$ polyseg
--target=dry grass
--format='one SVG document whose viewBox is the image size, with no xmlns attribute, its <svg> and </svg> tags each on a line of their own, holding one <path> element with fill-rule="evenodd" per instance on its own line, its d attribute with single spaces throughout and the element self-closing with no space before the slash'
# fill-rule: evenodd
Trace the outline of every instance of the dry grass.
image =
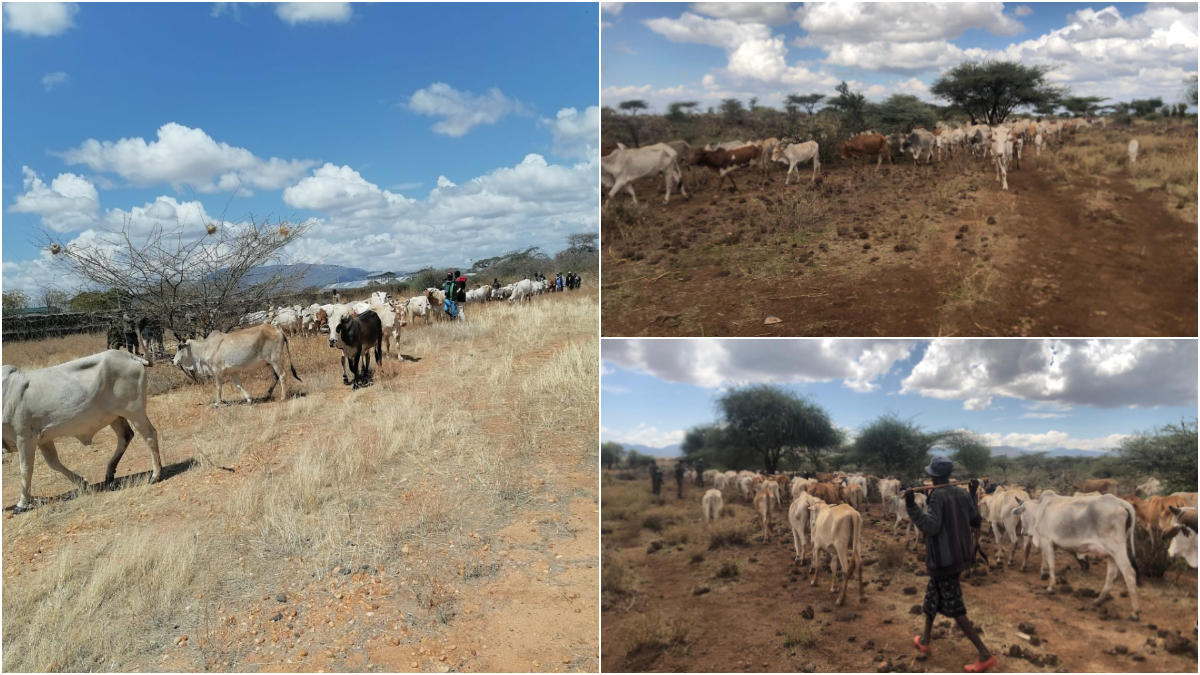
<svg viewBox="0 0 1200 675">
<path fill-rule="evenodd" d="M 719 521 L 713 527 L 709 536 L 709 550 L 716 550 L 723 547 L 748 546 L 752 535 L 750 528 L 743 524 L 739 524 L 730 520 Z"/>
<path fill-rule="evenodd" d="M 798 646 L 806 649 L 813 648 L 817 643 L 821 635 L 824 626 L 819 621 L 795 619 L 790 622 L 783 628 L 782 633 L 785 647 L 791 647 Z"/>
<path fill-rule="evenodd" d="M 179 634 L 206 636 L 220 633 L 223 615 L 245 607 L 256 596 L 317 584 L 335 565 L 376 568 L 407 593 L 397 596 L 398 610 L 431 635 L 458 615 L 463 593 L 505 568 L 495 534 L 516 521 L 535 522 L 534 543 L 505 542 L 505 553 L 578 538 L 571 501 L 597 498 L 598 314 L 595 293 L 535 299 L 532 304 L 468 307 L 468 323 L 405 329 L 400 352 L 424 357 L 419 365 L 387 360 L 375 386 L 353 393 L 341 383 L 337 355 L 321 337 L 291 339 L 303 397 L 211 410 L 212 382 L 185 386 L 178 371 L 163 363 L 151 369 L 152 387 L 168 394 L 150 397 L 149 410 L 161 436 L 165 464 L 183 464 L 183 473 L 154 486 L 131 485 L 48 503 L 4 523 L 4 665 L 7 670 L 163 670 L 159 657 Z M 3 351 L 4 362 L 35 368 L 102 350 L 103 335 L 14 344 Z M 182 654 L 174 669 L 243 668 L 245 645 L 214 640 Z M 71 440 L 58 444 L 65 464 L 93 481 L 101 476 L 113 438 L 108 430 L 96 436 L 96 454 Z M 33 486 L 35 496 L 66 491 L 67 482 L 38 461 Z M 144 472 L 150 462 L 139 438 L 126 454 L 118 474 Z M 4 500 L 12 504 L 20 487 L 14 460 L 5 456 Z M 592 546 L 589 554 L 557 563 L 565 568 L 590 566 L 594 586 L 598 556 Z M 265 394 L 268 377 L 242 378 L 253 396 Z M 591 643 L 590 660 L 598 649 L 594 635 L 569 636 L 570 642 Z"/>
<path fill-rule="evenodd" d="M 878 544 L 877 555 L 877 559 L 880 566 L 885 569 L 890 569 L 899 568 L 903 564 L 906 552 L 903 544 L 895 541 L 886 541 Z"/>
<path fill-rule="evenodd" d="M 658 614 L 649 614 L 631 618 L 621 626 L 621 638 L 626 648 L 627 656 L 646 655 L 656 652 L 669 652 L 678 647 L 686 645 L 689 631 L 687 623 L 683 619 L 676 617 L 664 617 Z"/>
</svg>

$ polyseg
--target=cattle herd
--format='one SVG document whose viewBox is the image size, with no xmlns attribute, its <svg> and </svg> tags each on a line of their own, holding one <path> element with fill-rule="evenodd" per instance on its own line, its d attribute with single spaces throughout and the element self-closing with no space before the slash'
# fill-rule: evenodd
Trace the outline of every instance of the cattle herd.
<svg viewBox="0 0 1200 675">
<path fill-rule="evenodd" d="M 36 450 L 40 450 L 48 466 L 78 485 L 86 485 L 86 481 L 60 463 L 54 440 L 75 436 L 86 446 L 103 427 L 111 427 L 117 434 L 117 447 L 108 465 L 105 483 L 112 483 L 118 463 L 135 431 L 149 444 L 153 461 L 152 483 L 162 475 L 157 432 L 145 413 L 150 360 L 164 355 L 161 322 L 150 318 L 134 319 L 127 314 L 108 334 L 109 350 L 43 369 L 27 370 L 11 365 L 3 365 L 3 451 L 18 451 L 21 471 L 21 494 L 15 511 L 31 508 L 30 487 Z M 271 399 L 276 384 L 281 385 L 281 397 L 288 397 L 283 356 L 292 361 L 288 337 L 327 335 L 330 348 L 340 349 L 344 384 L 358 388 L 370 383 L 370 357 L 373 350 L 377 368 L 386 352 L 397 350 L 400 328 L 418 318 L 449 318 L 443 311 L 444 291 L 430 287 L 424 294 L 393 301 L 385 291 L 375 291 L 367 301 L 272 308 L 243 315 L 237 329 L 227 332 L 214 331 L 204 338 L 180 339 L 172 364 L 192 376 L 212 376 L 216 386 L 214 407 L 221 406 L 223 381 L 230 377 L 248 404 L 253 400 L 242 384 L 239 375 L 269 367 L 274 377 L 265 399 Z M 510 302 L 530 301 L 535 294 L 580 288 L 581 278 L 573 273 L 550 280 L 538 274 L 502 287 L 499 283 L 466 291 L 455 318 L 465 320 L 462 306 L 506 299 Z M 289 364 L 291 376 L 301 382 L 293 363 Z"/>
<path fill-rule="evenodd" d="M 1139 618 L 1134 529 L 1140 526 L 1171 542 L 1167 554 L 1197 568 L 1197 492 L 1160 495 L 1161 482 L 1151 477 L 1128 496 L 1117 497 L 1117 479 L 1095 479 L 1076 484 L 1070 497 L 1051 490 L 1034 490 L 982 480 L 976 493 L 979 513 L 992 532 L 998 561 L 1006 557 L 1011 567 L 1019 550 L 1023 549 L 1022 572 L 1027 569 L 1031 548 L 1041 550 L 1043 578 L 1049 578 L 1048 593 L 1056 588 L 1055 549 L 1067 552 L 1086 565 L 1089 558 L 1106 561 L 1105 584 L 1094 604 L 1106 601 L 1118 572 L 1127 586 L 1133 621 Z M 891 530 L 902 524 L 910 536 L 915 529 L 902 500 L 901 480 L 841 472 L 798 475 L 706 470 L 698 478 L 693 471 L 690 477 L 702 485 L 711 485 L 701 500 L 703 522 L 710 525 L 719 518 L 727 494 L 752 505 L 761 523 L 764 544 L 772 537 L 772 514 L 783 511 L 787 496 L 786 521 L 791 529 L 797 562 L 802 562 L 811 543 L 814 559 L 819 551 L 829 552 L 831 571 L 844 570 L 837 604 L 844 604 L 849 580 L 857 571 L 860 599 L 862 595 L 862 515 L 871 483 L 875 484 L 885 515 L 895 515 Z M 815 586 L 821 566 L 813 559 L 811 584 Z M 922 511 L 926 510 L 925 496 L 917 492 L 913 500 Z M 959 484 L 940 488 L 968 490 Z"/>
<path fill-rule="evenodd" d="M 607 208 L 617 194 L 624 191 L 637 203 L 632 183 L 642 178 L 662 175 L 665 181 L 664 205 L 668 203 L 674 185 L 684 197 L 688 197 L 685 175 L 693 167 L 706 168 L 719 175 L 718 192 L 727 178 L 736 192 L 733 173 L 740 169 L 756 169 L 766 177 L 775 163 L 788 165 L 785 187 L 797 166 L 811 161 L 813 182 L 820 176 L 820 146 L 816 140 L 796 141 L 769 138 L 755 141 L 730 141 L 693 148 L 686 141 L 678 140 L 630 149 L 619 143 L 602 143 L 601 181 L 608 190 Z M 1036 121 L 1016 119 L 995 125 L 977 124 L 952 126 L 939 121 L 933 132 L 919 126 L 910 132 L 885 135 L 869 130 L 838 144 L 838 156 L 844 160 L 861 160 L 864 165 L 871 158 L 876 158 L 876 171 L 885 159 L 891 164 L 893 150 L 912 157 L 914 163 L 940 161 L 967 154 L 979 159 L 990 160 L 1002 190 L 1008 190 L 1007 176 L 1010 169 L 1018 169 L 1026 147 L 1031 145 L 1036 157 L 1051 143 L 1061 144 L 1077 130 L 1108 125 L 1107 118 L 1082 118 L 1063 121 Z M 1137 163 L 1138 141 L 1132 138 L 1128 147 L 1129 165 Z"/>
</svg>

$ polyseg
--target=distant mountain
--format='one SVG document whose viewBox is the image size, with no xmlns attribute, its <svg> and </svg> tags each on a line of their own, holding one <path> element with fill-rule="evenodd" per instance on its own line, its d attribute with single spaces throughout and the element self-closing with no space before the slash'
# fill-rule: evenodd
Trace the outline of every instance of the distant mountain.
<svg viewBox="0 0 1200 675">
<path fill-rule="evenodd" d="M 639 444 L 623 443 L 621 445 L 627 450 L 636 450 L 640 453 L 665 458 L 675 458 L 681 455 L 679 444 L 675 444 L 661 448 L 657 448 Z"/>
<path fill-rule="evenodd" d="M 358 268 L 324 264 L 314 264 L 309 266 L 299 285 L 300 289 L 312 286 L 323 287 L 328 284 L 338 282 L 358 281 L 366 278 L 370 271 Z M 246 276 L 247 283 L 253 284 L 261 279 L 282 269 L 286 271 L 295 266 L 285 265 L 264 265 L 251 270 Z"/>
<path fill-rule="evenodd" d="M 1055 457 L 1067 456 L 1084 457 L 1099 457 L 1104 454 L 1101 452 L 1062 448 L 1061 447 L 1049 450 L 1047 455 Z M 1033 453 L 1029 450 L 1011 446 L 994 446 L 990 448 L 994 456 L 1019 456 Z"/>
</svg>

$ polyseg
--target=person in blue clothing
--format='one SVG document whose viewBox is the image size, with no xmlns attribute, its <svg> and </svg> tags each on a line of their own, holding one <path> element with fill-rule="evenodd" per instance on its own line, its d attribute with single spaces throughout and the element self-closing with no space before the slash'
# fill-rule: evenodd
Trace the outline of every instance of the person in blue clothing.
<svg viewBox="0 0 1200 675">
<path fill-rule="evenodd" d="M 449 271 L 443 284 L 444 302 L 444 312 L 452 319 L 456 318 L 457 314 L 457 307 L 454 300 L 455 280 L 455 275 Z"/>
</svg>

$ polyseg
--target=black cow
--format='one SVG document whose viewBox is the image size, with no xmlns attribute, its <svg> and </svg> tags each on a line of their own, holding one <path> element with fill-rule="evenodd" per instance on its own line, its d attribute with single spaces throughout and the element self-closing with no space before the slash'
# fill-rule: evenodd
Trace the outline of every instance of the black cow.
<svg viewBox="0 0 1200 675">
<path fill-rule="evenodd" d="M 346 373 L 346 365 L 349 360 L 351 372 L 354 374 L 353 389 L 370 384 L 370 349 L 374 346 L 377 369 L 382 362 L 382 336 L 383 332 L 381 320 L 374 311 L 369 310 L 358 316 L 344 316 L 335 329 L 335 334 L 342 350 L 343 383 L 347 385 L 352 384 Z M 363 358 L 362 369 L 360 374 L 359 357 Z"/>
<path fill-rule="evenodd" d="M 164 330 L 162 324 L 159 320 L 145 317 L 138 320 L 137 325 L 147 356 L 155 356 L 161 358 L 166 354 L 164 343 Z"/>
</svg>

